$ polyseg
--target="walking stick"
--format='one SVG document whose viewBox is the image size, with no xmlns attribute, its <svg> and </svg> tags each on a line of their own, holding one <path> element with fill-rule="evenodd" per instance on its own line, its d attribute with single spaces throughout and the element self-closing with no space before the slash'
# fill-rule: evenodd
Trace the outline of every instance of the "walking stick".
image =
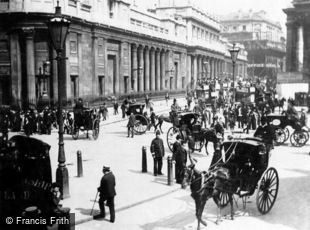
<svg viewBox="0 0 310 230">
<path fill-rule="evenodd" d="M 98 191 L 97 191 L 95 199 L 92 207 L 90 215 L 92 215 L 95 204 L 97 199 L 98 193 Z"/>
</svg>

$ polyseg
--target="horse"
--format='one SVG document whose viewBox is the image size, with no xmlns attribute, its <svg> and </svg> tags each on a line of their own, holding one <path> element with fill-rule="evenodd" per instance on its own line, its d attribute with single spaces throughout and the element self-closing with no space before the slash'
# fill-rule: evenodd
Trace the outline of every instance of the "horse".
<svg viewBox="0 0 310 230">
<path fill-rule="evenodd" d="M 205 141 L 205 146 L 206 154 L 209 155 L 207 148 L 209 142 L 212 142 L 213 144 L 213 146 L 215 151 L 218 146 L 218 144 L 221 138 L 218 136 L 217 135 L 214 129 L 202 128 L 201 131 L 201 135 L 202 137 Z"/>
<path fill-rule="evenodd" d="M 202 214 L 206 203 L 208 199 L 213 198 L 213 199 L 217 205 L 217 216 L 216 225 L 221 221 L 221 203 L 220 192 L 225 185 L 224 181 L 229 178 L 229 174 L 227 169 L 220 167 L 208 172 L 201 172 L 195 169 L 195 164 L 193 163 L 187 167 L 185 171 L 183 186 L 186 187 L 186 183 L 190 185 L 191 195 L 195 202 L 195 212 L 198 223 L 197 226 L 197 230 L 200 230 L 200 223 L 207 227 L 207 223 L 202 219 Z M 231 219 L 234 220 L 233 197 L 232 193 L 228 193 L 229 202 L 231 207 Z"/>
</svg>

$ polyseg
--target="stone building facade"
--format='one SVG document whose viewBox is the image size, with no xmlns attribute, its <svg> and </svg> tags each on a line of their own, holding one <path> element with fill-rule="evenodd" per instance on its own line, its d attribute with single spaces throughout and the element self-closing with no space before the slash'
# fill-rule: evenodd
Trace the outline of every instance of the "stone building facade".
<svg viewBox="0 0 310 230">
<path fill-rule="evenodd" d="M 251 79 L 257 77 L 266 80 L 268 85 L 273 86 L 270 88 L 275 88 L 276 84 L 276 79 L 277 73 L 285 71 L 285 55 L 286 51 L 285 46 L 285 39 L 280 24 L 270 20 L 264 11 L 254 12 L 251 10 L 247 12 L 239 11 L 223 17 L 221 21 L 222 25 L 222 35 L 227 38 L 230 42 L 239 42 L 243 44 L 248 53 L 248 74 Z"/>
<path fill-rule="evenodd" d="M 310 56 L 309 52 L 310 46 L 310 30 L 308 29 L 310 24 L 310 0 L 294 0 L 292 3 L 292 7 L 283 10 L 287 16 L 287 24 L 286 22 L 287 30 L 287 56 L 286 60 L 287 72 L 279 75 L 278 78 L 281 84 L 281 89 L 283 96 L 290 97 L 295 97 L 294 92 L 304 92 L 309 93 L 310 77 Z"/>
<path fill-rule="evenodd" d="M 21 104 L 28 102 L 36 103 L 45 92 L 51 100 L 57 100 L 58 89 L 62 90 L 64 96 L 63 100 L 72 101 L 79 96 L 89 101 L 114 96 L 118 98 L 131 94 L 142 96 L 147 93 L 159 94 L 167 92 L 183 92 L 189 84 L 193 87 L 200 77 L 214 78 L 222 75 L 230 70 L 231 61 L 227 49 L 232 45 L 220 38 L 220 25 L 218 20 L 206 13 L 190 5 L 182 6 L 159 6 L 147 11 L 140 8 L 128 0 L 68 0 L 58 1 L 63 13 L 71 22 L 63 54 L 68 60 L 60 67 L 64 77 L 64 84 L 58 87 L 57 82 L 57 67 L 55 59 L 56 54 L 50 43 L 46 23 L 54 15 L 54 8 L 57 4 L 57 0 L 5 0 L 0 2 L 0 104 Z M 238 61 L 238 73 L 246 74 L 246 67 L 247 61 L 246 52 L 242 51 Z"/>
</svg>

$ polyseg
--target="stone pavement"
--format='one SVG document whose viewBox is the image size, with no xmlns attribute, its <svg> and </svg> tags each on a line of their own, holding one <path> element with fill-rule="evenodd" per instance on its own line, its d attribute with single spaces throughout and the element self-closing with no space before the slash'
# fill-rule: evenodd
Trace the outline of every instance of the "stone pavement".
<svg viewBox="0 0 310 230">
<path fill-rule="evenodd" d="M 132 139 L 127 138 L 127 129 L 126 127 L 128 118 L 124 119 L 121 118 L 121 112 L 117 115 L 113 115 L 113 109 L 109 108 L 109 118 L 105 121 L 101 122 L 100 134 L 99 138 L 95 141 L 91 139 L 86 139 L 82 133 L 76 141 L 69 135 L 64 135 L 65 143 L 66 163 L 69 174 L 69 185 L 70 197 L 61 201 L 62 207 L 71 207 L 71 213 L 75 213 L 75 223 L 76 225 L 93 219 L 92 215 L 98 214 L 99 210 L 98 202 L 95 203 L 94 210 L 91 216 L 91 212 L 102 175 L 102 165 L 109 165 L 116 177 L 116 189 L 117 195 L 115 199 L 116 212 L 150 201 L 180 189 L 180 184 L 175 184 L 169 187 L 167 184 L 167 161 L 165 157 L 163 168 L 164 176 L 154 177 L 152 173 L 153 160 L 149 151 L 149 146 L 151 141 L 155 136 L 153 131 L 149 131 L 143 135 L 136 136 Z M 33 137 L 43 140 L 51 145 L 50 155 L 51 159 L 53 180 L 54 182 L 57 168 L 58 144 L 57 131 L 53 130 L 52 135 L 34 135 Z M 170 99 L 168 106 L 165 101 L 160 101 L 154 102 L 154 109 L 156 113 L 169 112 L 172 101 Z M 77 177 L 77 160 L 76 154 L 79 149 L 82 153 L 83 165 L 83 177 Z M 142 146 L 147 146 L 148 173 L 142 173 Z M 180 106 L 184 107 L 185 103 L 185 99 L 178 99 Z M 166 158 L 171 152 L 166 148 Z M 166 133 L 162 137 L 166 143 Z M 169 128 L 172 124 L 166 124 Z"/>
</svg>

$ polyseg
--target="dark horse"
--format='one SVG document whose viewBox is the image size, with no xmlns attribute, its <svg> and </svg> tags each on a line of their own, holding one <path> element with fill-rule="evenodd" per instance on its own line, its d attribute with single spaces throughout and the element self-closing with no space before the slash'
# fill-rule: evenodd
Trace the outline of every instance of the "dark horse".
<svg viewBox="0 0 310 230">
<path fill-rule="evenodd" d="M 205 129 L 201 129 L 201 136 L 205 141 L 205 149 L 208 156 L 209 154 L 207 148 L 209 142 L 212 142 L 213 144 L 214 150 L 215 152 L 218 147 L 219 147 L 218 143 L 219 144 L 222 138 L 222 137 L 217 135 L 215 129 L 211 128 L 209 129 L 207 128 L 203 128 Z"/>
<path fill-rule="evenodd" d="M 186 168 L 185 173 L 184 182 L 190 185 L 191 192 L 191 196 L 195 202 L 196 216 L 198 223 L 197 230 L 200 230 L 200 223 L 207 227 L 207 223 L 202 219 L 202 214 L 206 203 L 208 199 L 213 198 L 218 207 L 217 212 L 217 218 L 216 223 L 219 224 L 221 217 L 221 208 L 226 205 L 221 204 L 221 195 L 223 195 L 223 192 L 228 195 L 229 201 L 231 208 L 231 219 L 233 220 L 234 216 L 233 201 L 233 194 L 226 190 L 226 185 L 225 180 L 226 182 L 229 177 L 228 169 L 220 167 L 208 172 L 201 172 L 195 169 L 195 164 L 192 164 Z"/>
</svg>

